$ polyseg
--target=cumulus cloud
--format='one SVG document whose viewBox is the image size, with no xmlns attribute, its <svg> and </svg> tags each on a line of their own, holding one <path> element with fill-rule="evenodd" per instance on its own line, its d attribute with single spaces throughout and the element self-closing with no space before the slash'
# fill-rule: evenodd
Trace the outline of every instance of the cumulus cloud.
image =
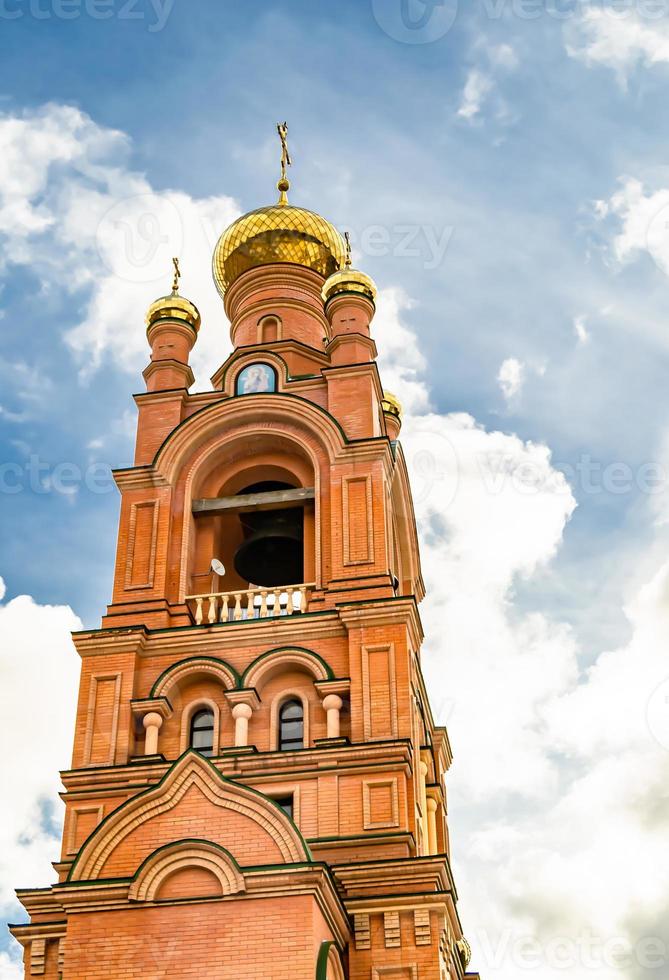
<svg viewBox="0 0 669 980">
<path fill-rule="evenodd" d="M 621 262 L 636 258 L 646 252 L 664 273 L 669 275 L 669 187 L 648 192 L 640 180 L 629 176 L 621 179 L 621 186 L 608 201 L 597 202 L 596 215 L 601 221 L 611 217 L 617 222 L 618 228 L 612 243 L 615 256 Z"/>
<path fill-rule="evenodd" d="M 196 199 L 180 191 L 155 191 L 145 176 L 128 167 L 129 142 L 125 134 L 97 125 L 89 116 L 74 107 L 53 104 L 19 115 L 0 115 L 0 239 L 3 243 L 0 271 L 9 264 L 30 266 L 47 297 L 66 289 L 83 299 L 82 319 L 68 331 L 67 342 L 79 360 L 84 374 L 96 370 L 107 358 L 128 371 L 139 372 L 149 358 L 142 325 L 143 314 L 153 300 L 171 288 L 171 256 L 180 255 L 183 274 L 181 291 L 199 305 L 204 324 L 191 361 L 200 381 L 206 383 L 203 373 L 213 360 L 220 362 L 229 345 L 227 323 L 210 274 L 211 254 L 218 234 L 240 212 L 233 199 L 223 196 Z"/>
<path fill-rule="evenodd" d="M 466 415 L 441 415 L 427 409 L 406 414 L 402 440 L 412 477 L 428 596 L 421 610 L 427 635 L 423 663 L 437 717 L 448 724 L 456 758 L 450 781 L 454 857 L 466 930 L 476 950 L 473 966 L 497 980 L 514 980 L 526 968 L 541 980 L 563 977 L 641 980 L 665 953 L 669 868 L 656 858 L 668 848 L 669 684 L 663 638 L 669 633 L 669 565 L 662 567 L 628 606 L 631 640 L 583 668 L 577 640 L 569 627 L 538 610 L 523 610 L 515 600 L 517 583 L 546 567 L 558 549 L 576 502 L 563 476 L 554 468 L 548 448 L 503 433 L 487 431 Z M 397 394 L 402 397 L 402 360 L 384 348 L 381 335 L 381 370 L 395 370 Z M 411 386 L 422 381 L 413 371 Z"/>
<path fill-rule="evenodd" d="M 616 8 L 594 5 L 583 6 L 578 17 L 572 20 L 567 27 L 567 50 L 570 55 L 590 65 L 601 65 L 613 69 L 623 83 L 632 69 L 640 65 L 647 67 L 669 63 L 669 25 L 665 10 L 663 15 L 645 16 L 643 11 L 633 9 L 631 5 Z"/>
<path fill-rule="evenodd" d="M 0 952 L 0 980 L 23 980 L 24 976 L 24 970 L 18 950 L 14 950 L 15 955 L 4 952 Z"/>
<path fill-rule="evenodd" d="M 16 919 L 19 914 L 14 888 L 40 886 L 54 878 L 51 862 L 58 859 L 61 812 L 59 771 L 70 766 L 75 707 L 80 663 L 71 641 L 70 632 L 83 626 L 69 607 L 41 605 L 28 595 L 22 595 L 0 603 L 0 666 L 2 677 L 0 735 L 4 748 L 2 782 L 3 788 L 0 818 L 0 908 L 3 915 Z M 0 978 L 10 980 L 23 975 L 12 955 L 1 953 L 0 958 Z M 0 578 L 0 600 L 5 598 L 5 585 Z"/>
</svg>

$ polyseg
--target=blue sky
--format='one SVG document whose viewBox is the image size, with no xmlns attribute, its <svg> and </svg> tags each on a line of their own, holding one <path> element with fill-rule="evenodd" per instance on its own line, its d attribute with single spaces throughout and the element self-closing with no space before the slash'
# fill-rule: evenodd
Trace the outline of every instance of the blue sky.
<svg viewBox="0 0 669 980">
<path fill-rule="evenodd" d="M 103 474 L 132 460 L 132 393 L 142 389 L 144 312 L 169 283 L 169 255 L 181 251 L 185 292 L 203 308 L 208 332 L 198 385 L 229 351 L 223 311 L 208 287 L 208 249 L 234 214 L 272 201 L 277 171 L 276 121 L 288 119 L 293 157 L 291 200 L 319 211 L 352 234 L 355 261 L 376 278 L 383 297 L 375 333 L 388 376 L 410 403 L 412 383 L 420 387 L 405 443 L 410 460 L 424 440 L 455 444 L 463 473 L 456 508 L 440 514 L 434 500 L 419 512 L 434 593 L 425 619 L 437 629 L 446 615 L 457 650 L 427 647 L 436 688 L 445 669 L 451 691 L 476 663 L 480 685 L 488 675 L 483 646 L 565 667 L 550 691 L 526 694 L 537 712 L 509 741 L 525 748 L 540 731 L 542 766 L 557 763 L 549 781 L 498 787 L 478 797 L 455 768 L 455 826 L 470 827 L 460 860 L 478 928 L 492 914 L 475 885 L 486 866 L 484 839 L 501 813 L 511 834 L 518 812 L 548 814 L 573 797 L 574 770 L 598 771 L 620 747 L 594 735 L 587 758 L 565 733 L 581 709 L 612 725 L 611 690 L 601 679 L 613 656 L 622 680 L 651 649 L 657 655 L 638 698 L 644 706 L 662 677 L 658 624 L 664 622 L 669 412 L 668 377 L 669 209 L 669 5 L 632 0 L 614 13 L 604 1 L 530 4 L 529 0 L 448 0 L 433 7 L 408 0 L 409 15 L 427 20 L 425 33 L 402 25 L 400 0 L 342 0 L 338 3 L 202 0 L 111 1 L 104 20 L 92 0 L 5 0 L 0 6 L 0 237 L 0 456 L 5 492 L 0 501 L 1 569 L 9 602 L 26 593 L 38 608 L 69 606 L 86 625 L 95 626 L 110 595 L 118 498 Z M 100 237 L 116 207 L 139 193 L 178 203 L 180 237 L 165 240 L 145 273 L 106 264 Z M 498 448 L 516 467 L 529 462 L 537 492 L 479 499 L 482 460 L 499 459 Z M 478 594 L 498 632 L 485 641 L 467 627 L 470 596 Z M 455 554 L 472 574 L 470 595 L 439 592 Z M 105 493 L 73 480 L 66 493 L 54 486 L 54 468 L 66 462 L 95 477 Z M 471 545 L 490 515 L 509 523 L 508 535 Z M 625 931 L 634 917 L 620 900 L 603 929 Z M 486 751 L 456 715 L 458 740 Z M 510 894 L 499 884 L 497 899 L 512 919 Z M 558 502 L 545 484 L 566 475 Z M 649 785 L 665 767 L 664 748 Z M 646 976 L 637 963 L 624 976 Z"/>
</svg>

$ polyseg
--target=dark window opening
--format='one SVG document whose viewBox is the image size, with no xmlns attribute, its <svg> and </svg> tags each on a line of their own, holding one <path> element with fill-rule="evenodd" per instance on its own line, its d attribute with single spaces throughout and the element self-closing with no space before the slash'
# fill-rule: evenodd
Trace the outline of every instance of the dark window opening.
<svg viewBox="0 0 669 980">
<path fill-rule="evenodd" d="M 294 813 L 294 799 L 292 794 L 286 796 L 275 798 L 274 801 L 292 820 Z"/>
<path fill-rule="evenodd" d="M 289 700 L 282 705 L 279 716 L 279 750 L 284 751 L 302 749 L 304 745 L 304 715 L 302 702 L 295 700 Z"/>
<path fill-rule="evenodd" d="M 204 756 L 209 757 L 213 756 L 214 752 L 214 714 L 212 710 L 207 708 L 197 711 L 193 716 L 190 723 L 190 738 L 189 742 L 190 746 Z"/>
</svg>

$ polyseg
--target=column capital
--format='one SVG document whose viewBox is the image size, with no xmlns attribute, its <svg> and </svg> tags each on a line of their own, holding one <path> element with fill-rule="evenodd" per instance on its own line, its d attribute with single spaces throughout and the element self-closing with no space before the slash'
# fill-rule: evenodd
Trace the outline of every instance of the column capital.
<svg viewBox="0 0 669 980">
<path fill-rule="evenodd" d="M 134 717 L 141 720 L 147 715 L 151 713 L 156 714 L 160 717 L 160 725 L 172 715 L 173 711 L 172 706 L 168 699 L 164 697 L 157 698 L 135 699 L 131 701 L 131 709 Z"/>
<path fill-rule="evenodd" d="M 315 681 L 314 686 L 323 702 L 329 695 L 336 695 L 342 698 L 349 694 L 351 683 L 350 678 L 339 678 L 320 681 Z"/>
<path fill-rule="evenodd" d="M 247 689 L 225 691 L 224 696 L 230 707 L 232 709 L 241 704 L 246 705 L 253 711 L 258 710 L 261 704 L 261 700 L 255 688 L 245 688 Z"/>
</svg>

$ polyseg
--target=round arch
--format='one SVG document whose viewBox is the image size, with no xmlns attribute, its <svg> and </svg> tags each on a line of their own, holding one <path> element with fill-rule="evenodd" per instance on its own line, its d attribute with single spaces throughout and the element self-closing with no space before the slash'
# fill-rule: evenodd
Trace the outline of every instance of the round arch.
<svg viewBox="0 0 669 980">
<path fill-rule="evenodd" d="M 221 659 L 211 657 L 195 657 L 180 661 L 166 669 L 158 678 L 152 688 L 150 696 L 154 698 L 165 697 L 169 700 L 169 695 L 174 687 L 188 679 L 203 675 L 208 676 L 218 681 L 226 691 L 239 687 L 239 676 L 234 668 Z"/>
<path fill-rule="evenodd" d="M 328 663 L 318 654 L 305 648 L 295 647 L 283 647 L 273 649 L 257 657 L 246 669 L 241 680 L 241 686 L 245 688 L 259 688 L 263 680 L 268 674 L 272 674 L 278 669 L 282 670 L 289 666 L 297 667 L 311 674 L 316 681 L 321 681 L 334 679 L 334 673 Z"/>
<path fill-rule="evenodd" d="M 332 461 L 348 442 L 340 423 L 322 407 L 300 396 L 284 393 L 274 393 L 249 399 L 228 398 L 205 407 L 187 418 L 166 438 L 154 457 L 153 467 L 166 483 L 173 485 L 178 471 L 182 469 L 194 446 L 202 446 L 206 441 L 208 453 L 217 445 L 222 444 L 233 434 L 250 426 L 258 431 L 267 431 L 269 421 L 282 424 L 295 433 L 299 444 L 303 445 L 306 438 L 311 443 L 316 442 Z M 217 440 L 213 445 L 211 439 Z"/>
<path fill-rule="evenodd" d="M 327 510 L 322 514 L 321 474 L 346 444 L 346 440 L 336 421 L 317 405 L 295 396 L 275 395 L 256 395 L 252 398 L 230 398 L 205 410 L 205 419 L 200 412 L 190 418 L 200 422 L 200 431 L 196 432 L 182 424 L 159 452 L 157 459 L 160 469 L 165 464 L 167 480 L 175 486 L 175 501 L 186 516 L 190 514 L 200 481 L 211 467 L 213 458 L 233 454 L 235 447 L 245 446 L 257 439 L 266 439 L 270 432 L 291 452 L 305 460 L 313 474 L 315 497 L 313 540 L 313 565 L 316 588 L 320 587 L 323 574 L 323 526 L 328 524 Z M 178 601 L 183 602 L 187 593 L 189 563 L 187 559 L 193 547 L 195 524 L 192 518 L 183 521 L 180 543 L 174 542 L 171 560 L 180 567 Z"/>
<path fill-rule="evenodd" d="M 194 839 L 183 839 L 159 848 L 146 858 L 137 871 L 130 887 L 128 896 L 131 901 L 142 902 L 154 901 L 159 895 L 160 888 L 167 878 L 179 871 L 191 868 L 199 868 L 210 873 L 218 882 L 221 896 L 236 894 L 246 890 L 245 880 L 237 862 L 227 849 L 210 841 Z"/>
</svg>

